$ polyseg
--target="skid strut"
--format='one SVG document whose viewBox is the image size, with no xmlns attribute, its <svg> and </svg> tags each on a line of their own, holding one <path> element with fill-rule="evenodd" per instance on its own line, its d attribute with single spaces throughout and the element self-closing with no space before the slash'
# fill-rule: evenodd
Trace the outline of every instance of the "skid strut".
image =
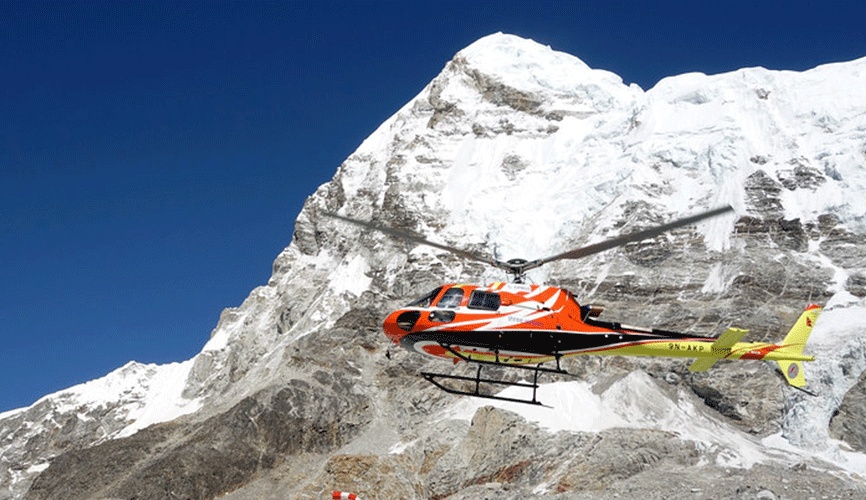
<svg viewBox="0 0 866 500">
<path fill-rule="evenodd" d="M 571 375 L 560 367 L 560 355 L 555 354 L 557 368 L 547 368 L 538 364 L 534 366 L 508 364 L 498 361 L 498 351 L 496 355 L 497 361 L 476 360 L 457 351 L 448 345 L 439 344 L 445 349 L 461 360 L 478 365 L 475 376 L 467 376 L 428 372 L 420 373 L 424 378 L 438 388 L 448 393 L 511 402 L 530 404 L 544 406 L 537 398 L 538 381 L 539 373 L 549 373 L 561 375 Z M 489 365 L 524 370 L 533 371 L 532 382 L 514 382 L 501 379 L 487 378 L 482 377 L 481 373 L 484 365 Z M 532 399 L 527 399 L 514 398 L 482 393 L 481 384 L 486 384 L 516 387 L 523 387 L 532 389 Z M 474 389 L 470 390 L 459 389 L 445 385 L 437 379 L 474 382 Z"/>
</svg>

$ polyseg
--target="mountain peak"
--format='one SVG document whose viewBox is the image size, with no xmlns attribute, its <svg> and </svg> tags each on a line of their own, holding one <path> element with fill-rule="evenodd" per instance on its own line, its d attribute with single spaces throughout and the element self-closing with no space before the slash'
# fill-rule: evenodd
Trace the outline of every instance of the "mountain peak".
<svg viewBox="0 0 866 500">
<path fill-rule="evenodd" d="M 5 413 L 0 420 L 0 500 L 20 496 L 162 498 L 169 489 L 180 496 L 219 496 L 234 489 L 236 497 L 320 497 L 324 488 L 357 485 L 359 494 L 443 498 L 460 489 L 508 481 L 516 498 L 554 490 L 577 495 L 583 487 L 609 494 L 620 480 L 653 493 L 670 469 L 703 471 L 675 477 L 685 491 L 717 491 L 705 478 L 726 476 L 728 467 L 742 467 L 730 492 L 750 473 L 754 484 L 775 484 L 796 463 L 819 459 L 797 450 L 810 439 L 827 449 L 826 459 L 864 475 L 864 455 L 852 452 L 850 461 L 829 438 L 831 418 L 841 427 L 861 426 L 864 360 L 861 335 L 866 299 L 863 216 L 866 87 L 856 84 L 848 64 L 810 73 L 760 71 L 672 78 L 645 92 L 575 57 L 513 35 L 495 33 L 461 50 L 420 94 L 379 127 L 308 200 L 296 223 L 292 244 L 277 257 L 269 284 L 253 291 L 240 307 L 224 312 L 209 344 L 192 361 L 159 367 L 130 363 L 102 380 L 48 396 L 29 409 Z M 736 213 L 585 259 L 554 263 L 528 278 L 571 289 L 580 300 L 604 301 L 612 320 L 711 335 L 730 323 L 776 339 L 805 301 L 830 302 L 808 347 L 820 359 L 806 368 L 818 395 L 810 399 L 782 390 L 771 366 L 755 362 L 715 368 L 709 373 L 691 374 L 682 360 L 622 358 L 608 364 L 591 357 L 566 361 L 580 381 L 547 386 L 565 394 L 538 422 L 568 431 L 557 435 L 526 423 L 533 416 L 483 408 L 457 411 L 468 402 L 428 386 L 416 374 L 427 367 L 461 373 L 467 365 L 445 366 L 401 349 L 389 351 L 379 325 L 389 310 L 442 283 L 502 279 L 501 273 L 445 253 L 357 229 L 321 214 L 334 211 L 420 234 L 430 240 L 499 258 L 539 258 L 724 204 L 735 206 Z M 699 432 L 681 433 L 698 420 L 723 431 L 708 447 Z M 866 486 L 841 480 L 823 488 L 832 495 Z M 585 486 L 586 467 L 618 473 Z M 866 449 L 863 430 L 842 436 L 853 448 Z M 764 448 L 760 460 L 767 475 L 747 468 Z M 828 81 L 847 92 L 842 99 L 827 92 Z M 775 447 L 760 439 L 773 436 L 790 441 Z M 651 450 L 623 460 L 622 449 Z M 851 404 L 839 404 L 853 386 L 856 390 Z M 588 410 L 608 419 L 601 426 Z M 653 393 L 653 407 L 639 406 Z"/>
<path fill-rule="evenodd" d="M 506 81 L 509 85 L 522 90 L 532 92 L 542 90 L 558 92 L 570 92 L 577 86 L 592 80 L 622 85 L 622 79 L 613 73 L 601 70 L 594 70 L 577 57 L 570 54 L 554 50 L 549 46 L 518 36 L 499 32 L 483 37 L 457 53 L 455 60 L 463 60 L 472 68 L 489 75 L 496 75 Z"/>
</svg>

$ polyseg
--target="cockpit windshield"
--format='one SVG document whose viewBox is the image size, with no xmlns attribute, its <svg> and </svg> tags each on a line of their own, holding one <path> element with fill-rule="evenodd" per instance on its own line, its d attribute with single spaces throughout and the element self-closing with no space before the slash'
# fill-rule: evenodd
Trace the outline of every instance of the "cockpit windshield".
<svg viewBox="0 0 866 500">
<path fill-rule="evenodd" d="M 439 287 L 426 294 L 422 297 L 414 301 L 407 304 L 407 307 L 421 307 L 425 308 L 430 306 L 432 302 L 440 292 L 443 287 Z"/>
<path fill-rule="evenodd" d="M 460 306 L 464 296 L 464 291 L 460 288 L 448 288 L 436 305 L 441 308 L 456 308 Z"/>
</svg>

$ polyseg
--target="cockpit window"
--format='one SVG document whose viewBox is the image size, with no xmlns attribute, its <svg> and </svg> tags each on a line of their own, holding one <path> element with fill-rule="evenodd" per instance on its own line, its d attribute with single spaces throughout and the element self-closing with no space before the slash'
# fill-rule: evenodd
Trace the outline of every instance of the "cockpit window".
<svg viewBox="0 0 866 500">
<path fill-rule="evenodd" d="M 441 308 L 458 308 L 463 299 L 464 295 L 464 291 L 459 288 L 449 288 L 438 302 L 436 305 Z"/>
<path fill-rule="evenodd" d="M 474 309 L 479 309 L 495 311 L 499 309 L 500 305 L 500 295 L 495 293 L 476 290 L 472 292 L 469 302 L 468 307 Z"/>
<path fill-rule="evenodd" d="M 443 287 L 438 287 L 422 297 L 408 304 L 407 303 L 407 307 L 423 307 L 425 308 L 430 306 L 432 302 L 440 292 Z"/>
</svg>

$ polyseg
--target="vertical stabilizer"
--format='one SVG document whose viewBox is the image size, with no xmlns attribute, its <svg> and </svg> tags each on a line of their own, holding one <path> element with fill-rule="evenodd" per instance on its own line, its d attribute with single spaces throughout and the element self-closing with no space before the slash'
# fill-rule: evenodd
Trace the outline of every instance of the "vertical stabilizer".
<svg viewBox="0 0 866 500">
<path fill-rule="evenodd" d="M 794 356 L 802 356 L 805 345 L 811 333 L 814 324 L 822 309 L 817 305 L 811 304 L 805 310 L 780 344 L 779 353 L 788 354 Z M 806 381 L 801 361 L 787 360 L 781 360 L 777 362 L 782 373 L 789 384 L 795 387 L 802 388 L 806 386 Z"/>
<path fill-rule="evenodd" d="M 802 388 L 806 386 L 806 381 L 801 362 L 799 361 L 777 361 L 782 374 L 790 385 L 798 388 Z"/>
</svg>

